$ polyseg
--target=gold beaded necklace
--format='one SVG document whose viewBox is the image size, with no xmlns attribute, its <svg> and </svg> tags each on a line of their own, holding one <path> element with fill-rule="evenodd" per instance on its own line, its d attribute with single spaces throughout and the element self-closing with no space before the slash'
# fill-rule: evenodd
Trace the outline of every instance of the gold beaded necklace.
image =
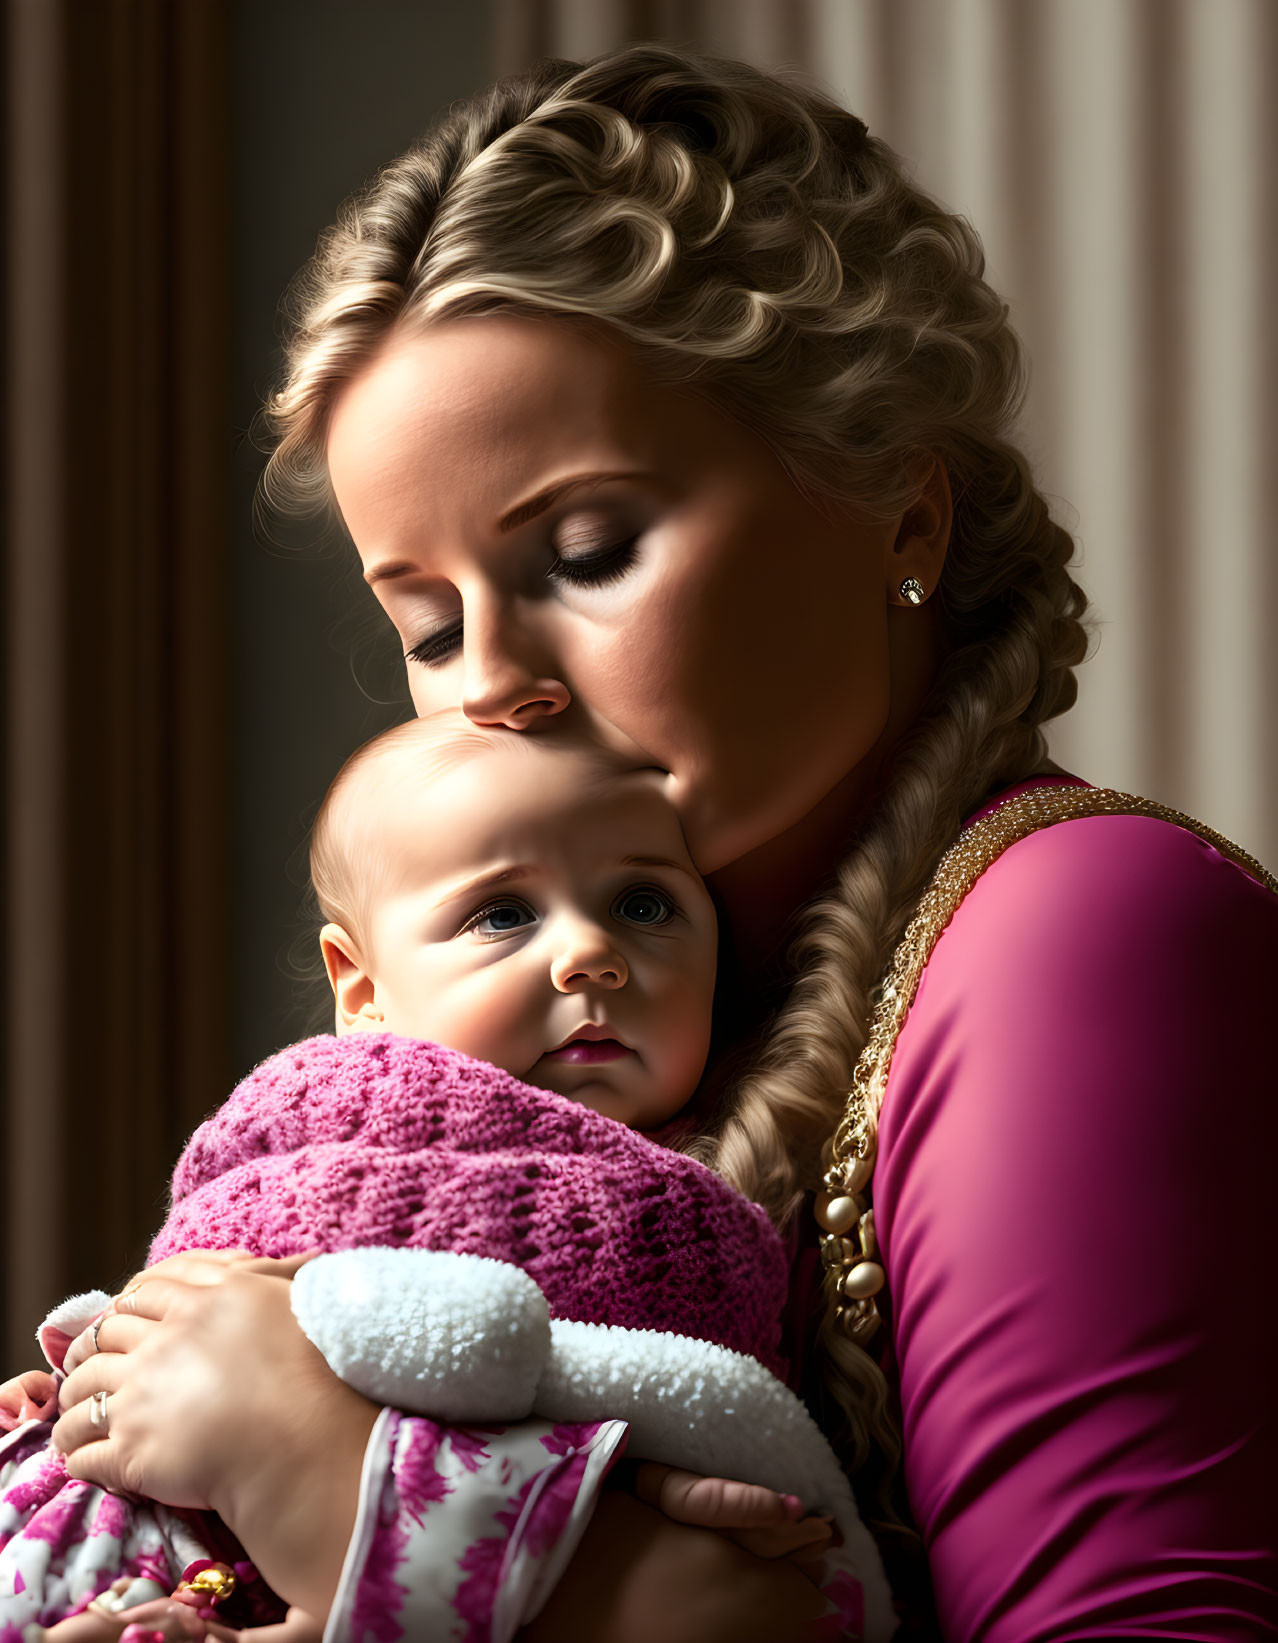
<svg viewBox="0 0 1278 1643">
<path fill-rule="evenodd" d="M 822 1152 L 823 1188 L 815 1203 L 824 1273 L 824 1292 L 836 1324 L 855 1344 L 865 1347 L 882 1322 L 876 1300 L 885 1282 L 868 1194 L 877 1153 L 877 1122 L 896 1041 L 933 948 L 968 891 L 1005 849 L 1031 833 L 1059 822 L 1098 815 L 1153 816 L 1195 833 L 1277 895 L 1278 881 L 1256 860 L 1220 834 L 1184 814 L 1152 801 L 1111 790 L 1054 786 L 1029 789 L 963 830 L 942 857 L 894 955 L 876 1003 L 867 1040 L 856 1066 L 844 1116 Z"/>
</svg>

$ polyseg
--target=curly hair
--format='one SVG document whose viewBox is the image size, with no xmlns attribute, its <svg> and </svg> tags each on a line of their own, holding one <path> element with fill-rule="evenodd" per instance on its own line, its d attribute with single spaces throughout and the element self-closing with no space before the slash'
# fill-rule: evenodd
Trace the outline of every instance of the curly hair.
<svg viewBox="0 0 1278 1643">
<path fill-rule="evenodd" d="M 262 482 L 267 503 L 322 511 L 331 501 L 323 453 L 335 397 L 393 330 L 471 314 L 547 314 L 625 338 L 657 380 L 687 385 L 767 440 L 803 495 L 893 518 L 918 496 L 921 471 L 941 459 L 955 497 L 951 545 L 937 593 L 949 650 L 923 711 L 894 753 L 890 779 L 827 895 L 806 911 L 789 958 L 794 980 L 760 1053 L 692 1150 L 785 1225 L 821 1178 L 820 1147 L 838 1122 L 868 1026 L 873 991 L 939 856 L 983 796 L 1038 769 L 1047 756 L 1041 725 L 1074 703 L 1074 667 L 1086 655 L 1085 596 L 1067 571 L 1074 543 L 1050 517 L 1012 433 L 1026 389 L 1023 355 L 1005 304 L 983 280 L 984 256 L 976 232 L 909 181 L 897 156 L 852 115 L 804 79 L 647 44 L 581 63 L 546 62 L 458 106 L 348 204 L 292 290 L 286 376 L 265 409 L 276 442 Z M 867 1471 L 884 1512 L 899 1449 L 886 1383 L 874 1360 L 827 1321 L 818 1340 L 825 1386 L 837 1406 L 834 1437 L 851 1472 Z"/>
</svg>

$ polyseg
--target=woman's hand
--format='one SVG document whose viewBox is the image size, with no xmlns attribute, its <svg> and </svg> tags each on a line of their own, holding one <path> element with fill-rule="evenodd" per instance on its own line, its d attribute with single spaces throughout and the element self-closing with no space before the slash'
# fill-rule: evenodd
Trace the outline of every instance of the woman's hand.
<svg viewBox="0 0 1278 1643">
<path fill-rule="evenodd" d="M 262 1259 L 243 1249 L 195 1250 L 172 1256 L 132 1276 L 113 1300 L 104 1317 L 116 1310 L 116 1302 L 123 1296 L 130 1295 L 141 1283 L 161 1277 L 184 1277 L 194 1283 L 213 1283 L 219 1281 L 215 1268 L 222 1265 L 250 1265 Z M 91 1323 L 69 1344 L 61 1368 L 68 1377 L 76 1366 L 99 1350 L 94 1334 L 95 1323 Z M 263 1268 L 281 1267 L 287 1263 L 263 1260 Z M 308 1256 L 298 1260 L 294 1268 L 301 1265 Z"/>
<path fill-rule="evenodd" d="M 278 1374 L 294 1368 L 295 1346 L 284 1323 L 290 1316 L 287 1282 L 308 1256 L 285 1261 L 255 1260 L 241 1252 L 188 1252 L 134 1278 L 99 1321 L 95 1351 L 92 1326 L 75 1339 L 64 1362 L 72 1367 L 60 1390 L 53 1446 L 68 1455 L 68 1473 L 112 1490 L 146 1495 L 171 1505 L 219 1510 L 215 1502 L 226 1498 L 250 1434 L 262 1430 Z M 93 1404 L 106 1392 L 105 1420 Z"/>
<path fill-rule="evenodd" d="M 379 1409 L 336 1377 L 299 1328 L 289 1303 L 289 1281 L 310 1254 L 279 1262 L 234 1252 L 188 1252 L 141 1273 L 114 1302 L 98 1329 L 98 1350 L 85 1357 L 82 1336 L 74 1344 L 78 1362 L 62 1386 L 52 1443 L 66 1454 L 69 1473 L 108 1489 L 145 1495 L 172 1505 L 214 1510 L 232 1528 L 272 1588 L 323 1622 L 333 1597 L 354 1520 L 362 1458 Z"/>
</svg>

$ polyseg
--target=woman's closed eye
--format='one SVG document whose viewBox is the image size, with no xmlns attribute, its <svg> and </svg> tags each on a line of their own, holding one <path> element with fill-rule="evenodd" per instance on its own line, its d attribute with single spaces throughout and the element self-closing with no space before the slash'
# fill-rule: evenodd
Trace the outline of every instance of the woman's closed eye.
<svg viewBox="0 0 1278 1643">
<path fill-rule="evenodd" d="M 636 558 L 636 537 L 587 553 L 557 554 L 545 573 L 547 581 L 573 587 L 602 587 L 622 579 L 630 570 Z M 429 667 L 439 667 L 456 655 L 462 647 L 463 622 L 456 621 L 425 636 L 405 652 L 405 660 Z"/>
<path fill-rule="evenodd" d="M 462 625 L 459 620 L 448 626 L 426 635 L 405 653 L 405 660 L 415 662 L 428 667 L 439 667 L 461 649 Z"/>
<path fill-rule="evenodd" d="M 526 904 L 515 900 L 505 900 L 488 904 L 473 915 L 463 927 L 463 931 L 474 934 L 486 940 L 495 940 L 528 926 L 536 921 L 536 916 Z"/>
<path fill-rule="evenodd" d="M 632 537 L 585 551 L 566 551 L 562 544 L 557 550 L 554 560 L 546 572 L 547 580 L 574 586 L 602 586 L 619 580 L 629 572 L 637 556 L 637 537 Z"/>
</svg>

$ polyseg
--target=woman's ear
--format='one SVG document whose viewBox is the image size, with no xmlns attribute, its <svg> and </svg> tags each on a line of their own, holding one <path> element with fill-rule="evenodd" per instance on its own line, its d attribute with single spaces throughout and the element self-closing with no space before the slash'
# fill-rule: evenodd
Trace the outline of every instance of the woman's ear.
<svg viewBox="0 0 1278 1643">
<path fill-rule="evenodd" d="M 320 931 L 320 943 L 325 967 L 335 1000 L 335 1032 L 340 1035 L 356 1031 L 384 1031 L 385 1022 L 375 983 L 354 940 L 339 924 L 329 922 Z"/>
<path fill-rule="evenodd" d="M 928 457 L 917 497 L 902 515 L 890 558 L 888 595 L 890 604 L 901 606 L 922 604 L 931 596 L 939 583 L 949 543 L 953 519 L 953 504 L 946 465 L 939 457 Z"/>
</svg>

